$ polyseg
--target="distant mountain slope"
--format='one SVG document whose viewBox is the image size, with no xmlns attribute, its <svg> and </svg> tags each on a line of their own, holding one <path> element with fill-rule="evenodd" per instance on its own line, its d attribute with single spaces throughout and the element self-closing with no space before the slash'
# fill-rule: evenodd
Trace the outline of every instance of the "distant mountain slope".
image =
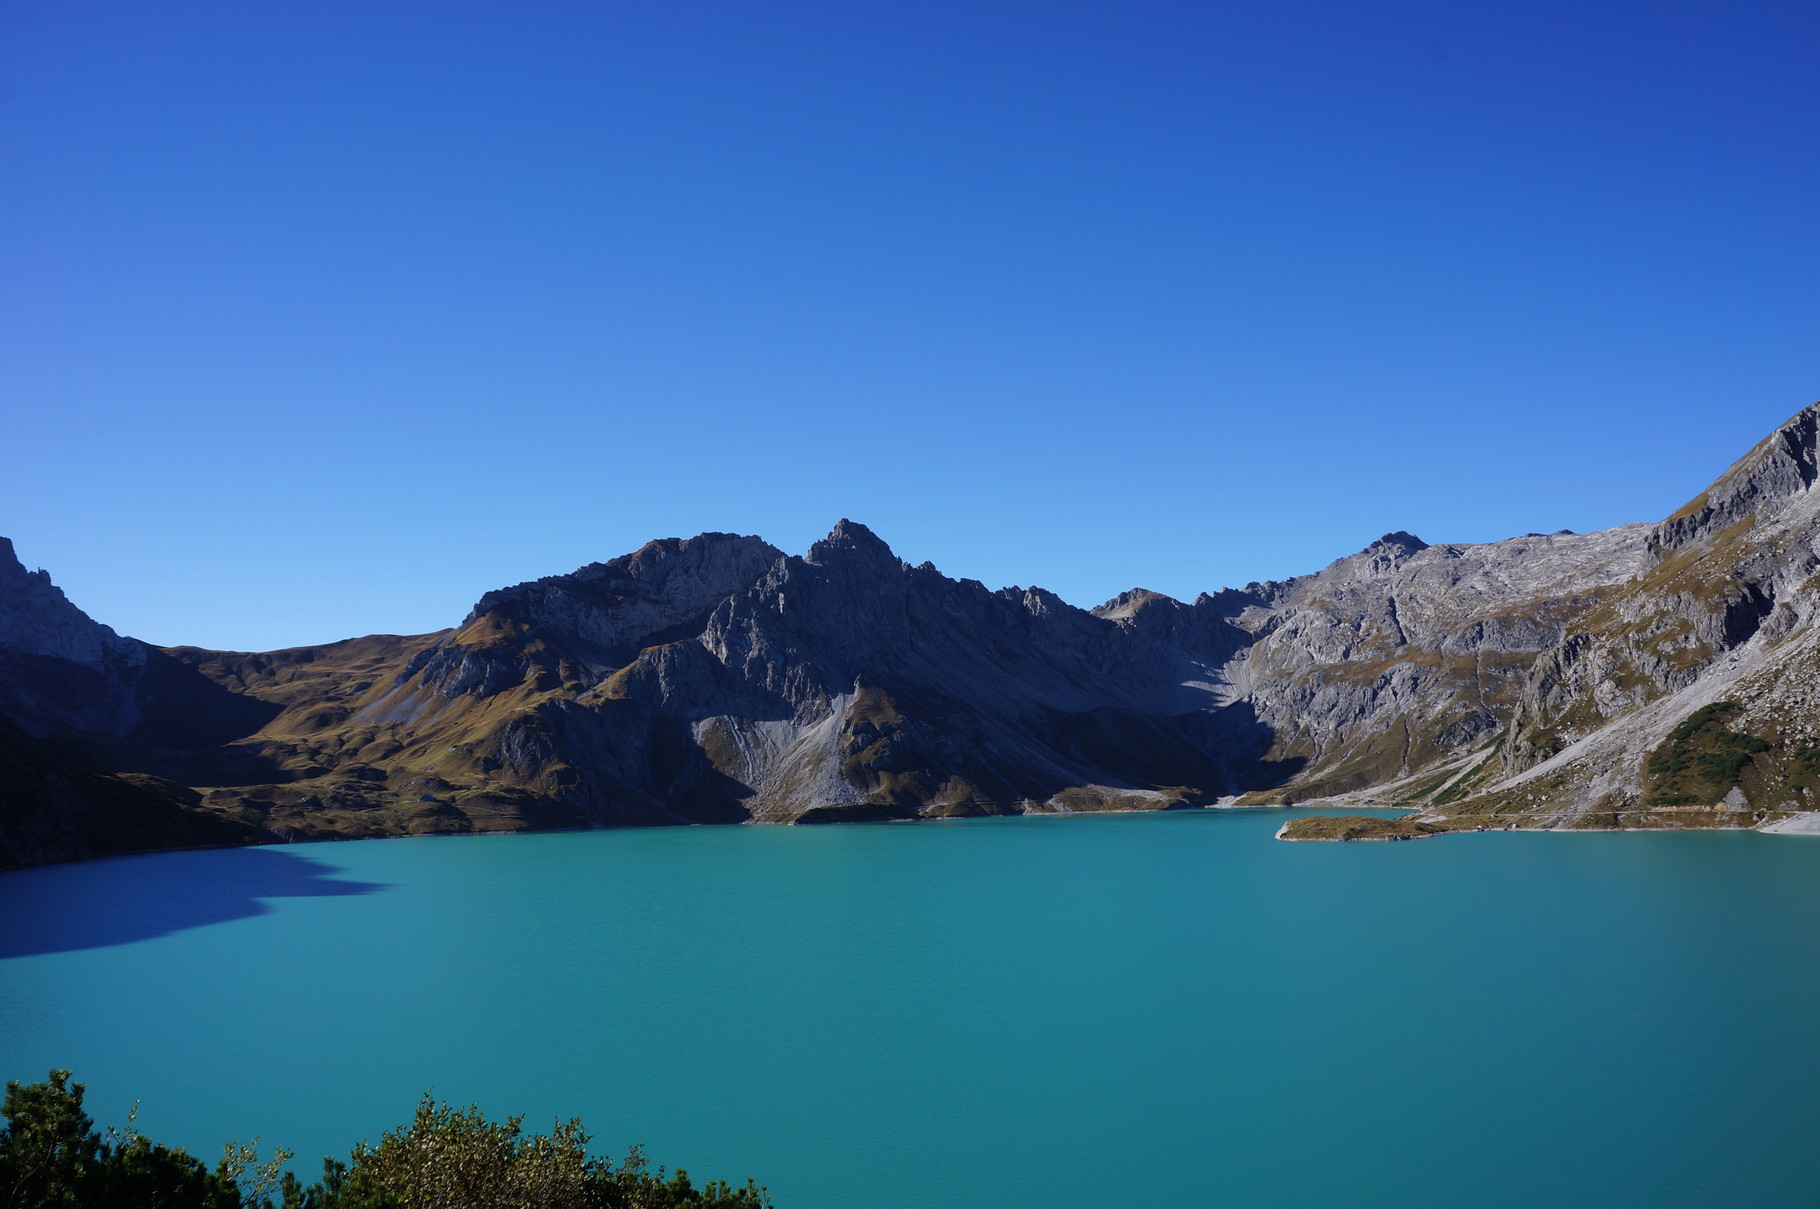
<svg viewBox="0 0 1820 1209">
<path fill-rule="evenodd" d="M 1137 589 L 1088 612 L 1037 588 L 996 590 L 902 563 L 866 527 L 846 520 L 799 558 L 755 538 L 716 533 L 654 542 L 628 556 L 487 594 L 455 629 L 415 637 L 379 636 L 263 654 L 151 648 L 94 623 L 3 548 L 0 555 L 0 858 L 11 864 L 166 843 L 745 820 L 810 821 L 1177 807 L 1215 801 L 1409 804 L 1428 826 L 1740 826 L 1791 810 L 1820 779 L 1820 638 L 1811 622 L 1820 544 L 1815 405 L 1796 416 L 1673 518 L 1585 535 L 1558 533 L 1476 545 L 1431 545 L 1397 532 L 1313 575 L 1180 601 Z"/>
<path fill-rule="evenodd" d="M 1273 756 L 1301 768 L 1270 800 L 1305 800 L 1395 781 L 1478 747 L 1508 726 L 1532 665 L 1561 642 L 1570 625 L 1645 565 L 1646 524 L 1587 535 L 1534 535 L 1491 544 L 1428 546 L 1407 534 L 1390 534 L 1366 550 L 1280 589 L 1272 603 L 1239 618 L 1256 638 L 1226 670 L 1274 737 Z"/>
<path fill-rule="evenodd" d="M 721 534 L 658 542 L 606 564 L 488 594 L 456 630 L 418 639 L 373 641 L 357 667 L 339 646 L 253 657 L 174 651 L 203 674 L 284 710 L 245 744 L 279 771 L 266 785 L 212 785 L 207 797 L 287 834 L 786 819 L 830 819 L 1174 804 L 1219 793 L 1231 784 L 1201 714 L 1181 707 L 1175 666 L 1195 640 L 1193 616 L 1172 645 L 1132 643 L 1128 626 L 1071 607 L 1045 592 L 997 591 L 902 564 L 865 527 L 845 521 L 800 559 L 752 538 Z M 1197 624 L 1231 629 L 1216 610 Z"/>
<path fill-rule="evenodd" d="M 1820 774 L 1820 629 L 1815 625 L 1820 583 L 1820 493 L 1814 492 L 1820 404 L 1803 411 L 1741 459 L 1709 489 L 1647 533 L 1644 567 L 1582 616 L 1528 672 L 1497 764 L 1463 800 L 1429 808 L 1434 818 L 1522 826 L 1610 827 L 1742 825 L 1788 810 L 1812 809 Z"/>
</svg>

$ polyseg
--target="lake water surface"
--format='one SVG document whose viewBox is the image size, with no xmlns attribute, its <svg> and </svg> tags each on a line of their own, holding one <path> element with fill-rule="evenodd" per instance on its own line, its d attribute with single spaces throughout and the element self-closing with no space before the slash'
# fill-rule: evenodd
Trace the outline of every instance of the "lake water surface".
<svg viewBox="0 0 1820 1209">
<path fill-rule="evenodd" d="M 224 1140 L 256 1134 L 299 1150 L 302 1171 L 407 1117 L 423 1090 L 545 1129 L 553 1116 L 581 1115 L 605 1152 L 641 1140 L 654 1158 L 704 1178 L 757 1176 L 783 1209 L 1103 1209 L 1155 1205 L 1282 1209 L 1796 1206 L 1820 1205 L 1820 840 L 1750 834 L 1468 835 L 1403 844 L 1273 844 L 1283 812 L 1212 812 L 827 827 L 724 827 L 372 842 L 165 854 L 0 875 L 0 1076 L 39 1080 L 51 1066 L 73 1067 L 103 1125 L 141 1099 L 140 1128 L 212 1158 Z"/>
</svg>

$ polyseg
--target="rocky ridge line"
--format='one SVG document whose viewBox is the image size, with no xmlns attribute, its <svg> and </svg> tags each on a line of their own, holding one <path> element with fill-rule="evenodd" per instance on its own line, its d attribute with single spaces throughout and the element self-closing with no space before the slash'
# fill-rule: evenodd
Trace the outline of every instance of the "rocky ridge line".
<svg viewBox="0 0 1820 1209">
<path fill-rule="evenodd" d="M 1819 404 L 1797 414 L 1676 515 L 1660 523 L 1476 544 L 1432 544 L 1398 531 L 1314 574 L 1180 601 L 1138 588 L 1087 611 L 1038 588 L 996 589 L 903 562 L 867 527 L 845 519 L 801 557 L 732 533 L 657 541 L 620 558 L 486 594 L 454 629 L 260 653 L 151 648 L 90 621 L 48 581 L 0 554 L 0 785 L 0 861 L 15 864 L 107 850 L 112 834 L 198 842 L 752 820 L 805 822 L 1238 804 L 1402 805 L 1418 812 L 1407 829 L 1425 835 L 1463 827 L 1740 826 L 1786 817 L 1820 782 L 1820 695 L 1805 691 L 1820 656 L 1813 602 L 1820 547 Z M 91 818 L 81 801 L 112 803 Z"/>
</svg>

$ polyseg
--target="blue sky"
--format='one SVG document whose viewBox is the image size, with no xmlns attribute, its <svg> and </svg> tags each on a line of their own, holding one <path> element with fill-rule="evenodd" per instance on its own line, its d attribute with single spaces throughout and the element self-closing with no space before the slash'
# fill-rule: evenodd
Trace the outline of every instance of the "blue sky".
<svg viewBox="0 0 1820 1209">
<path fill-rule="evenodd" d="M 1820 389 L 1820 9 L 1811 3 L 883 3 L 113 2 L 0 4 L 0 530 L 97 619 L 154 642 L 257 649 L 453 624 L 484 590 L 707 529 L 757 533 L 799 552 L 843 515 L 869 523 L 905 557 L 995 585 L 1040 583 L 1085 606 L 1137 584 L 1178 595 L 1312 570 L 1399 527 L 1438 542 L 1659 519 Z"/>
</svg>

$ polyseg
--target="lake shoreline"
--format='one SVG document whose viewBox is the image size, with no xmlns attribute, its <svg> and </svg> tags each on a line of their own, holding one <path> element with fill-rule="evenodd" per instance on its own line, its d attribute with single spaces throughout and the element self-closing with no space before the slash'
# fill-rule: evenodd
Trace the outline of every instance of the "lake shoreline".
<svg viewBox="0 0 1820 1209">
<path fill-rule="evenodd" d="M 962 823 L 1021 818 L 1083 818 L 1107 816 L 1190 814 L 1198 812 L 1293 811 L 1318 812 L 1328 808 L 1325 803 L 1243 803 L 1230 797 L 1199 805 L 1095 810 L 1039 810 L 1008 814 L 947 815 L 805 824 L 795 820 L 748 819 L 731 822 L 690 822 L 367 835 L 325 834 L 241 844 L 208 844 L 150 848 L 39 862 L 0 869 L 0 876 L 33 870 L 183 852 L 224 851 L 252 848 L 287 848 L 302 844 L 457 838 L 476 839 L 616 831 L 635 832 L 693 828 L 893 825 Z M 1759 824 L 1688 827 L 1632 827 L 1598 828 L 1504 826 L 1479 827 L 1436 826 L 1431 830 L 1352 835 L 1285 835 L 1295 822 L 1340 816 L 1313 814 L 1286 821 L 1271 838 L 1288 843 L 1343 842 L 1396 842 L 1465 833 L 1518 832 L 1560 834 L 1599 834 L 1726 831 L 1757 831 L 1764 834 L 1820 835 L 1820 812 L 1799 812 Z M 1353 809 L 1392 811 L 1402 807 L 1362 805 Z M 1364 816 L 1386 824 L 1401 820 Z"/>
</svg>

